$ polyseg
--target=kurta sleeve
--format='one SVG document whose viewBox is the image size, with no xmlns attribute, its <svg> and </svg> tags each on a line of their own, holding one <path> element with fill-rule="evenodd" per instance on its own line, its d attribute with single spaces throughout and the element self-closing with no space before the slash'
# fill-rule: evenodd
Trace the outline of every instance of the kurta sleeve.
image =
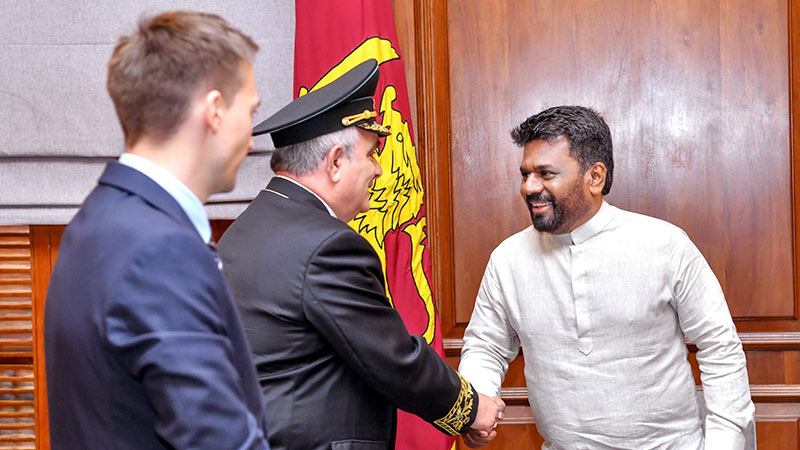
<svg viewBox="0 0 800 450">
<path fill-rule="evenodd" d="M 349 230 L 341 230 L 323 241 L 314 253 L 308 267 L 303 287 L 304 311 L 308 319 L 328 341 L 335 351 L 366 383 L 401 409 L 417 415 L 431 423 L 441 431 L 453 435 L 465 432 L 476 418 L 478 397 L 472 386 L 454 370 L 419 336 L 409 334 L 398 313 L 389 303 L 386 297 L 380 261 L 374 251 L 361 236 Z"/>
<path fill-rule="evenodd" d="M 104 326 L 107 346 L 130 375 L 141 381 L 155 417 L 156 432 L 171 447 L 185 449 L 203 449 L 220 448 L 269 450 L 262 426 L 248 408 L 240 377 L 233 362 L 231 345 L 222 314 L 220 294 L 224 294 L 224 283 L 215 264 L 198 238 L 181 233 L 152 238 L 139 249 L 116 280 L 110 280 L 111 298 L 105 306 Z"/>
<path fill-rule="evenodd" d="M 744 352 L 725 300 L 724 295 L 717 279 L 701 253 L 684 234 L 674 244 L 671 264 L 675 267 L 673 287 L 675 305 L 681 328 L 688 340 L 698 346 L 697 359 L 701 373 L 701 379 L 707 414 L 705 421 L 705 449 L 743 450 L 745 443 L 745 433 L 754 424 L 754 406 L 751 399 Z"/>
<path fill-rule="evenodd" d="M 519 351 L 520 342 L 508 319 L 503 296 L 496 280 L 495 267 L 490 259 L 481 283 L 471 318 L 465 332 L 459 372 L 473 384 L 478 392 L 492 396 L 499 396 L 501 386 L 508 368 L 509 363 L 515 359 Z"/>
</svg>

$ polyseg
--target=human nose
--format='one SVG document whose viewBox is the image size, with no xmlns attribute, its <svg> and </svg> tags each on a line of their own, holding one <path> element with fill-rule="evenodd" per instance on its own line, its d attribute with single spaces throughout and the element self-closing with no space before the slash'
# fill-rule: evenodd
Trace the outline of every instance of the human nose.
<svg viewBox="0 0 800 450">
<path fill-rule="evenodd" d="M 540 179 L 533 174 L 530 174 L 524 178 L 523 178 L 520 191 L 523 195 L 527 195 L 539 193 L 543 191 L 543 185 Z"/>
<path fill-rule="evenodd" d="M 375 179 L 379 178 L 382 174 L 382 167 L 377 160 L 378 159 L 373 159 L 373 162 L 375 166 L 375 173 L 374 177 Z"/>
</svg>

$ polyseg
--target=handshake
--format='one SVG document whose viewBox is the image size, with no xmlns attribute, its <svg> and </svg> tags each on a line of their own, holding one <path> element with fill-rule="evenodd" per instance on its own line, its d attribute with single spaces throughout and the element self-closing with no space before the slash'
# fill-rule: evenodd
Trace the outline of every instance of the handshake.
<svg viewBox="0 0 800 450">
<path fill-rule="evenodd" d="M 503 418 L 506 405 L 499 397 L 490 397 L 479 393 L 478 411 L 475 421 L 467 432 L 462 435 L 464 441 L 467 446 L 473 448 L 479 448 L 488 444 L 496 437 L 497 433 L 494 429 L 497 425 L 497 421 Z"/>
</svg>

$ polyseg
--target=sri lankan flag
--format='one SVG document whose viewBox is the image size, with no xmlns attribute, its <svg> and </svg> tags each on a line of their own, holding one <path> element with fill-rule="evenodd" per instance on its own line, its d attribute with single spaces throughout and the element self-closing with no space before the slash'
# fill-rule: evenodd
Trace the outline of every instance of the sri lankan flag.
<svg viewBox="0 0 800 450">
<path fill-rule="evenodd" d="M 379 122 L 391 128 L 391 135 L 386 137 L 377 157 L 383 169 L 383 175 L 375 181 L 371 191 L 371 210 L 354 218 L 350 225 L 369 241 L 381 259 L 387 284 L 387 296 L 402 317 L 410 333 L 422 335 L 443 358 L 443 344 L 430 281 L 431 275 L 423 192 L 414 141 L 405 75 L 396 33 L 391 0 L 296 0 L 295 56 L 294 69 L 294 94 L 298 96 L 327 84 L 358 64 L 370 58 L 377 59 L 380 69 L 380 79 L 374 98 Z M 446 450 L 453 446 L 453 438 L 442 434 L 416 416 L 398 410 L 397 450 Z"/>
</svg>

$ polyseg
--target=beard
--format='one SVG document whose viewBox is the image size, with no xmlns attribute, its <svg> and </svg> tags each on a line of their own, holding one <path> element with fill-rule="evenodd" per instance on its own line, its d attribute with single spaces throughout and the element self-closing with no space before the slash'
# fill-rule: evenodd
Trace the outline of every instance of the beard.
<svg viewBox="0 0 800 450">
<path fill-rule="evenodd" d="M 533 225 L 537 231 L 557 234 L 569 232 L 576 221 L 591 208 L 587 200 L 584 195 L 582 187 L 582 179 L 580 178 L 570 188 L 567 194 L 562 200 L 558 200 L 546 191 L 535 194 L 530 194 L 525 197 Z M 547 202 L 551 203 L 552 212 L 550 215 L 534 213 L 531 204 L 534 202 Z"/>
</svg>

